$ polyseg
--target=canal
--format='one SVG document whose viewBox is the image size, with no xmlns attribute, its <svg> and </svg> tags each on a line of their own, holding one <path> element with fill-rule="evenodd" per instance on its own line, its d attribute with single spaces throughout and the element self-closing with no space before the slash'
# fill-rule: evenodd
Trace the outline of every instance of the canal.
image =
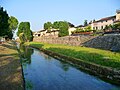
<svg viewBox="0 0 120 90">
<path fill-rule="evenodd" d="M 20 46 L 20 49 L 22 53 L 22 62 L 23 70 L 25 81 L 25 86 L 26 90 L 120 90 L 120 88 L 119 87 L 106 82 L 101 80 L 98 78 L 94 76 L 88 74 L 67 63 L 61 61 L 51 57 L 36 49 L 28 47 Z"/>
</svg>

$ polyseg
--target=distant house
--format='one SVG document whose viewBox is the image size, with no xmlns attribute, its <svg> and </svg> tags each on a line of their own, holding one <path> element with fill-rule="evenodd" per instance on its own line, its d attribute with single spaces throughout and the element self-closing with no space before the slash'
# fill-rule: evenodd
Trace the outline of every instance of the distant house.
<svg viewBox="0 0 120 90">
<path fill-rule="evenodd" d="M 35 37 L 40 37 L 49 36 L 58 37 L 59 31 L 58 29 L 51 29 L 50 31 L 48 30 L 41 30 L 37 32 L 34 32 L 33 35 Z M 68 22 L 69 27 L 68 31 L 70 36 L 72 33 L 72 31 L 76 30 L 76 29 L 72 23 Z"/>
<path fill-rule="evenodd" d="M 45 35 L 45 36 L 58 37 L 59 32 L 60 31 L 56 29 L 52 29 L 52 30 L 48 32 L 48 30 Z"/>
<path fill-rule="evenodd" d="M 40 36 L 45 36 L 47 31 L 48 30 L 41 30 L 40 32 L 39 30 Z"/>
<path fill-rule="evenodd" d="M 86 27 L 83 25 L 79 25 L 74 28 L 79 28 L 84 29 Z"/>
<path fill-rule="evenodd" d="M 35 37 L 40 36 L 40 33 L 38 32 L 33 32 L 33 36 Z"/>
<path fill-rule="evenodd" d="M 47 30 L 39 30 L 41 31 L 34 32 L 33 35 L 35 37 L 44 36 L 46 34 Z"/>
<path fill-rule="evenodd" d="M 103 18 L 99 20 L 91 22 L 90 24 L 93 30 L 102 30 L 107 26 L 112 25 L 117 22 L 120 22 L 120 10 L 116 10 L 116 15 L 108 17 Z"/>
<path fill-rule="evenodd" d="M 71 27 L 68 29 L 69 35 L 73 34 L 71 33 L 77 29 L 74 27 Z"/>
<path fill-rule="evenodd" d="M 53 36 L 58 37 L 59 30 L 55 29 L 51 29 L 50 31 L 46 30 L 41 30 L 33 33 L 33 36 L 36 37 L 40 37 L 49 36 Z"/>
</svg>

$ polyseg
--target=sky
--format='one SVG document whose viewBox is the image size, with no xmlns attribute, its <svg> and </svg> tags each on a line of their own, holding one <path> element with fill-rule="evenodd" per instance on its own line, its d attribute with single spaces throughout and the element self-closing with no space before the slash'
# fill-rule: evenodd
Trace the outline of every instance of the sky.
<svg viewBox="0 0 120 90">
<path fill-rule="evenodd" d="M 120 9 L 120 0 L 0 0 L 0 6 L 2 6 L 8 12 L 9 16 L 15 16 L 19 21 L 20 22 L 26 22 L 26 21 L 30 22 L 31 26 L 31 30 L 34 31 L 39 31 L 44 28 L 43 27 L 44 23 L 48 21 L 52 22 L 57 21 L 67 21 L 72 23 L 76 26 L 82 24 L 83 24 L 84 20 L 88 20 L 89 21 L 94 19 L 97 20 L 101 18 L 103 18 L 109 16 L 115 15 L 116 11 L 116 9 Z"/>
</svg>

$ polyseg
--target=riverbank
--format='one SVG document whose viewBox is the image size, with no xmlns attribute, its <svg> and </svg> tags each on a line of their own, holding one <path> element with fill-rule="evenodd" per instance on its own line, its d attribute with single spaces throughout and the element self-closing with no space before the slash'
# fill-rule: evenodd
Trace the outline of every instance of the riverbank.
<svg viewBox="0 0 120 90">
<path fill-rule="evenodd" d="M 24 90 L 23 86 L 23 82 L 22 73 L 20 61 L 19 55 L 17 51 L 17 49 L 13 42 L 9 41 L 10 42 L 5 42 L 2 44 L 0 44 L 0 90 Z"/>
<path fill-rule="evenodd" d="M 119 85 L 120 81 L 120 53 L 117 53 L 109 51 L 97 49 L 82 47 L 70 46 L 66 45 L 50 44 L 41 43 L 35 42 L 31 42 L 29 43 L 25 43 L 25 45 L 27 45 L 37 48 L 41 49 L 41 50 L 50 55 L 51 53 L 51 56 L 56 57 L 61 59 L 65 59 L 67 62 L 67 60 L 78 65 L 80 65 L 81 68 L 91 72 L 96 75 L 100 75 L 98 76 L 109 79 L 116 82 L 113 83 L 118 83 Z"/>
<path fill-rule="evenodd" d="M 97 36 L 93 36 L 86 35 L 82 36 L 73 36 L 57 37 L 34 37 L 33 40 L 35 42 L 40 42 L 52 44 L 61 44 L 75 46 L 82 46 L 94 48 L 100 49 L 113 51 L 118 52 L 120 51 L 120 35 L 113 35 Z"/>
</svg>

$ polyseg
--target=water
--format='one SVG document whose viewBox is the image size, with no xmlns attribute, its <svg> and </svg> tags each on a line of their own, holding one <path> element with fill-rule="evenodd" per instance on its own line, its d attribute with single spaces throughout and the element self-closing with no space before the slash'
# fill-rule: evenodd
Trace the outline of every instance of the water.
<svg viewBox="0 0 120 90">
<path fill-rule="evenodd" d="M 51 57 L 36 49 L 31 48 L 22 46 L 20 50 L 24 52 L 22 53 L 23 61 L 23 68 L 26 85 L 26 90 L 120 90 L 117 86 L 111 84 L 103 81 L 95 77 L 85 73 L 77 69 L 69 64 L 55 59 Z"/>
</svg>

